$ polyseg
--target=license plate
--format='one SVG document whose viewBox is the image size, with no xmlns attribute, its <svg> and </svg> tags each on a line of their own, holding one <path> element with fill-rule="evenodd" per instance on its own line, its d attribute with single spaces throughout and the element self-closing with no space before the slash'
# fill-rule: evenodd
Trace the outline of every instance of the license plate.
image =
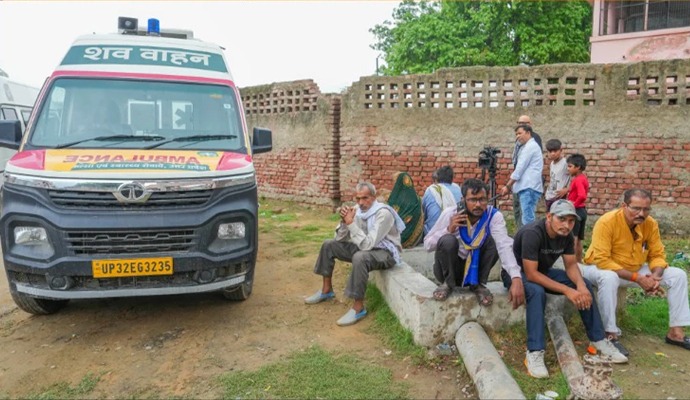
<svg viewBox="0 0 690 400">
<path fill-rule="evenodd" d="M 94 278 L 106 278 L 129 277 L 142 276 L 169 275 L 173 274 L 173 257 L 161 257 L 159 258 L 121 259 L 92 260 L 92 270 Z"/>
</svg>

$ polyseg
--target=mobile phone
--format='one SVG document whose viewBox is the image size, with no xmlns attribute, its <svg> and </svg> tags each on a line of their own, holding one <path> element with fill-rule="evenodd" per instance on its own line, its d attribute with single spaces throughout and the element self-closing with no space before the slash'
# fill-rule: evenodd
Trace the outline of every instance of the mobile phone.
<svg viewBox="0 0 690 400">
<path fill-rule="evenodd" d="M 461 201 L 457 203 L 457 213 L 460 214 L 461 214 L 466 212 L 466 206 L 464 201 Z"/>
</svg>

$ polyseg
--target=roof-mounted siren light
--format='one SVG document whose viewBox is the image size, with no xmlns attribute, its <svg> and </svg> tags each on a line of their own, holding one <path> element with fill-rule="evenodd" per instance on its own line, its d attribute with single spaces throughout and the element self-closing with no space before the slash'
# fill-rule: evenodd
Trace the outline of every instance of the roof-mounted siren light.
<svg viewBox="0 0 690 400">
<path fill-rule="evenodd" d="M 147 34 L 150 36 L 160 36 L 160 27 L 159 20 L 154 18 L 150 18 L 149 20 L 148 18 L 148 29 Z"/>
<path fill-rule="evenodd" d="M 137 34 L 138 26 L 138 19 L 129 17 L 118 17 L 118 29 L 119 33 L 124 34 Z"/>
</svg>

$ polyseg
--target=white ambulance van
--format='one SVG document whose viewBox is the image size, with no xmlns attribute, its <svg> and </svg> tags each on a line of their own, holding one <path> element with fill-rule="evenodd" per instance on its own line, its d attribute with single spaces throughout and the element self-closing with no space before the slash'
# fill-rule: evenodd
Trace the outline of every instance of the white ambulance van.
<svg viewBox="0 0 690 400">
<path fill-rule="evenodd" d="M 78 37 L 41 90 L 24 135 L 18 122 L 0 122 L 0 146 L 19 150 L 5 168 L 0 227 L 4 263 L 13 300 L 22 310 L 35 314 L 53 314 L 73 299 L 86 299 L 179 294 L 219 291 L 230 300 L 244 300 L 251 294 L 258 245 L 257 212 L 257 185 L 252 155 L 272 150 L 271 131 L 255 127 L 251 136 L 247 129 L 239 93 L 220 46 L 194 39 L 192 32 L 158 30 L 158 20 L 151 19 L 146 30 L 139 29 L 137 19 L 119 18 L 118 34 L 95 34 Z"/>
<path fill-rule="evenodd" d="M 0 120 L 19 121 L 23 133 L 25 129 L 38 94 L 40 89 L 28 85 L 13 81 L 9 77 L 4 71 L 0 69 Z M 5 148 L 0 148 L 0 174 L 3 171 L 6 163 L 17 151 Z M 0 179 L 0 186 L 2 181 Z"/>
</svg>

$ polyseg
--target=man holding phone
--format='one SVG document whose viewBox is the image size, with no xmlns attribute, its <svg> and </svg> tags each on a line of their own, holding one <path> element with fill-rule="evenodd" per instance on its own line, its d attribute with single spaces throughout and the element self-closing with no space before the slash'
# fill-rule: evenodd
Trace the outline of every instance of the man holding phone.
<svg viewBox="0 0 690 400">
<path fill-rule="evenodd" d="M 462 186 L 463 201 L 459 203 L 457 209 L 451 208 L 444 210 L 435 226 L 424 239 L 424 243 L 426 251 L 435 251 L 434 275 L 441 285 L 434 291 L 434 299 L 441 301 L 445 300 L 454 288 L 460 286 L 468 286 L 476 295 L 480 306 L 490 306 L 494 297 L 486 286 L 491 269 L 500 257 L 503 268 L 510 277 L 515 279 L 515 284 L 511 286 L 509 296 L 514 309 L 524 303 L 524 292 L 519 267 L 512 250 L 513 240 L 508 235 L 504 218 L 501 212 L 489 205 L 488 186 L 479 179 L 467 179 Z"/>
</svg>

